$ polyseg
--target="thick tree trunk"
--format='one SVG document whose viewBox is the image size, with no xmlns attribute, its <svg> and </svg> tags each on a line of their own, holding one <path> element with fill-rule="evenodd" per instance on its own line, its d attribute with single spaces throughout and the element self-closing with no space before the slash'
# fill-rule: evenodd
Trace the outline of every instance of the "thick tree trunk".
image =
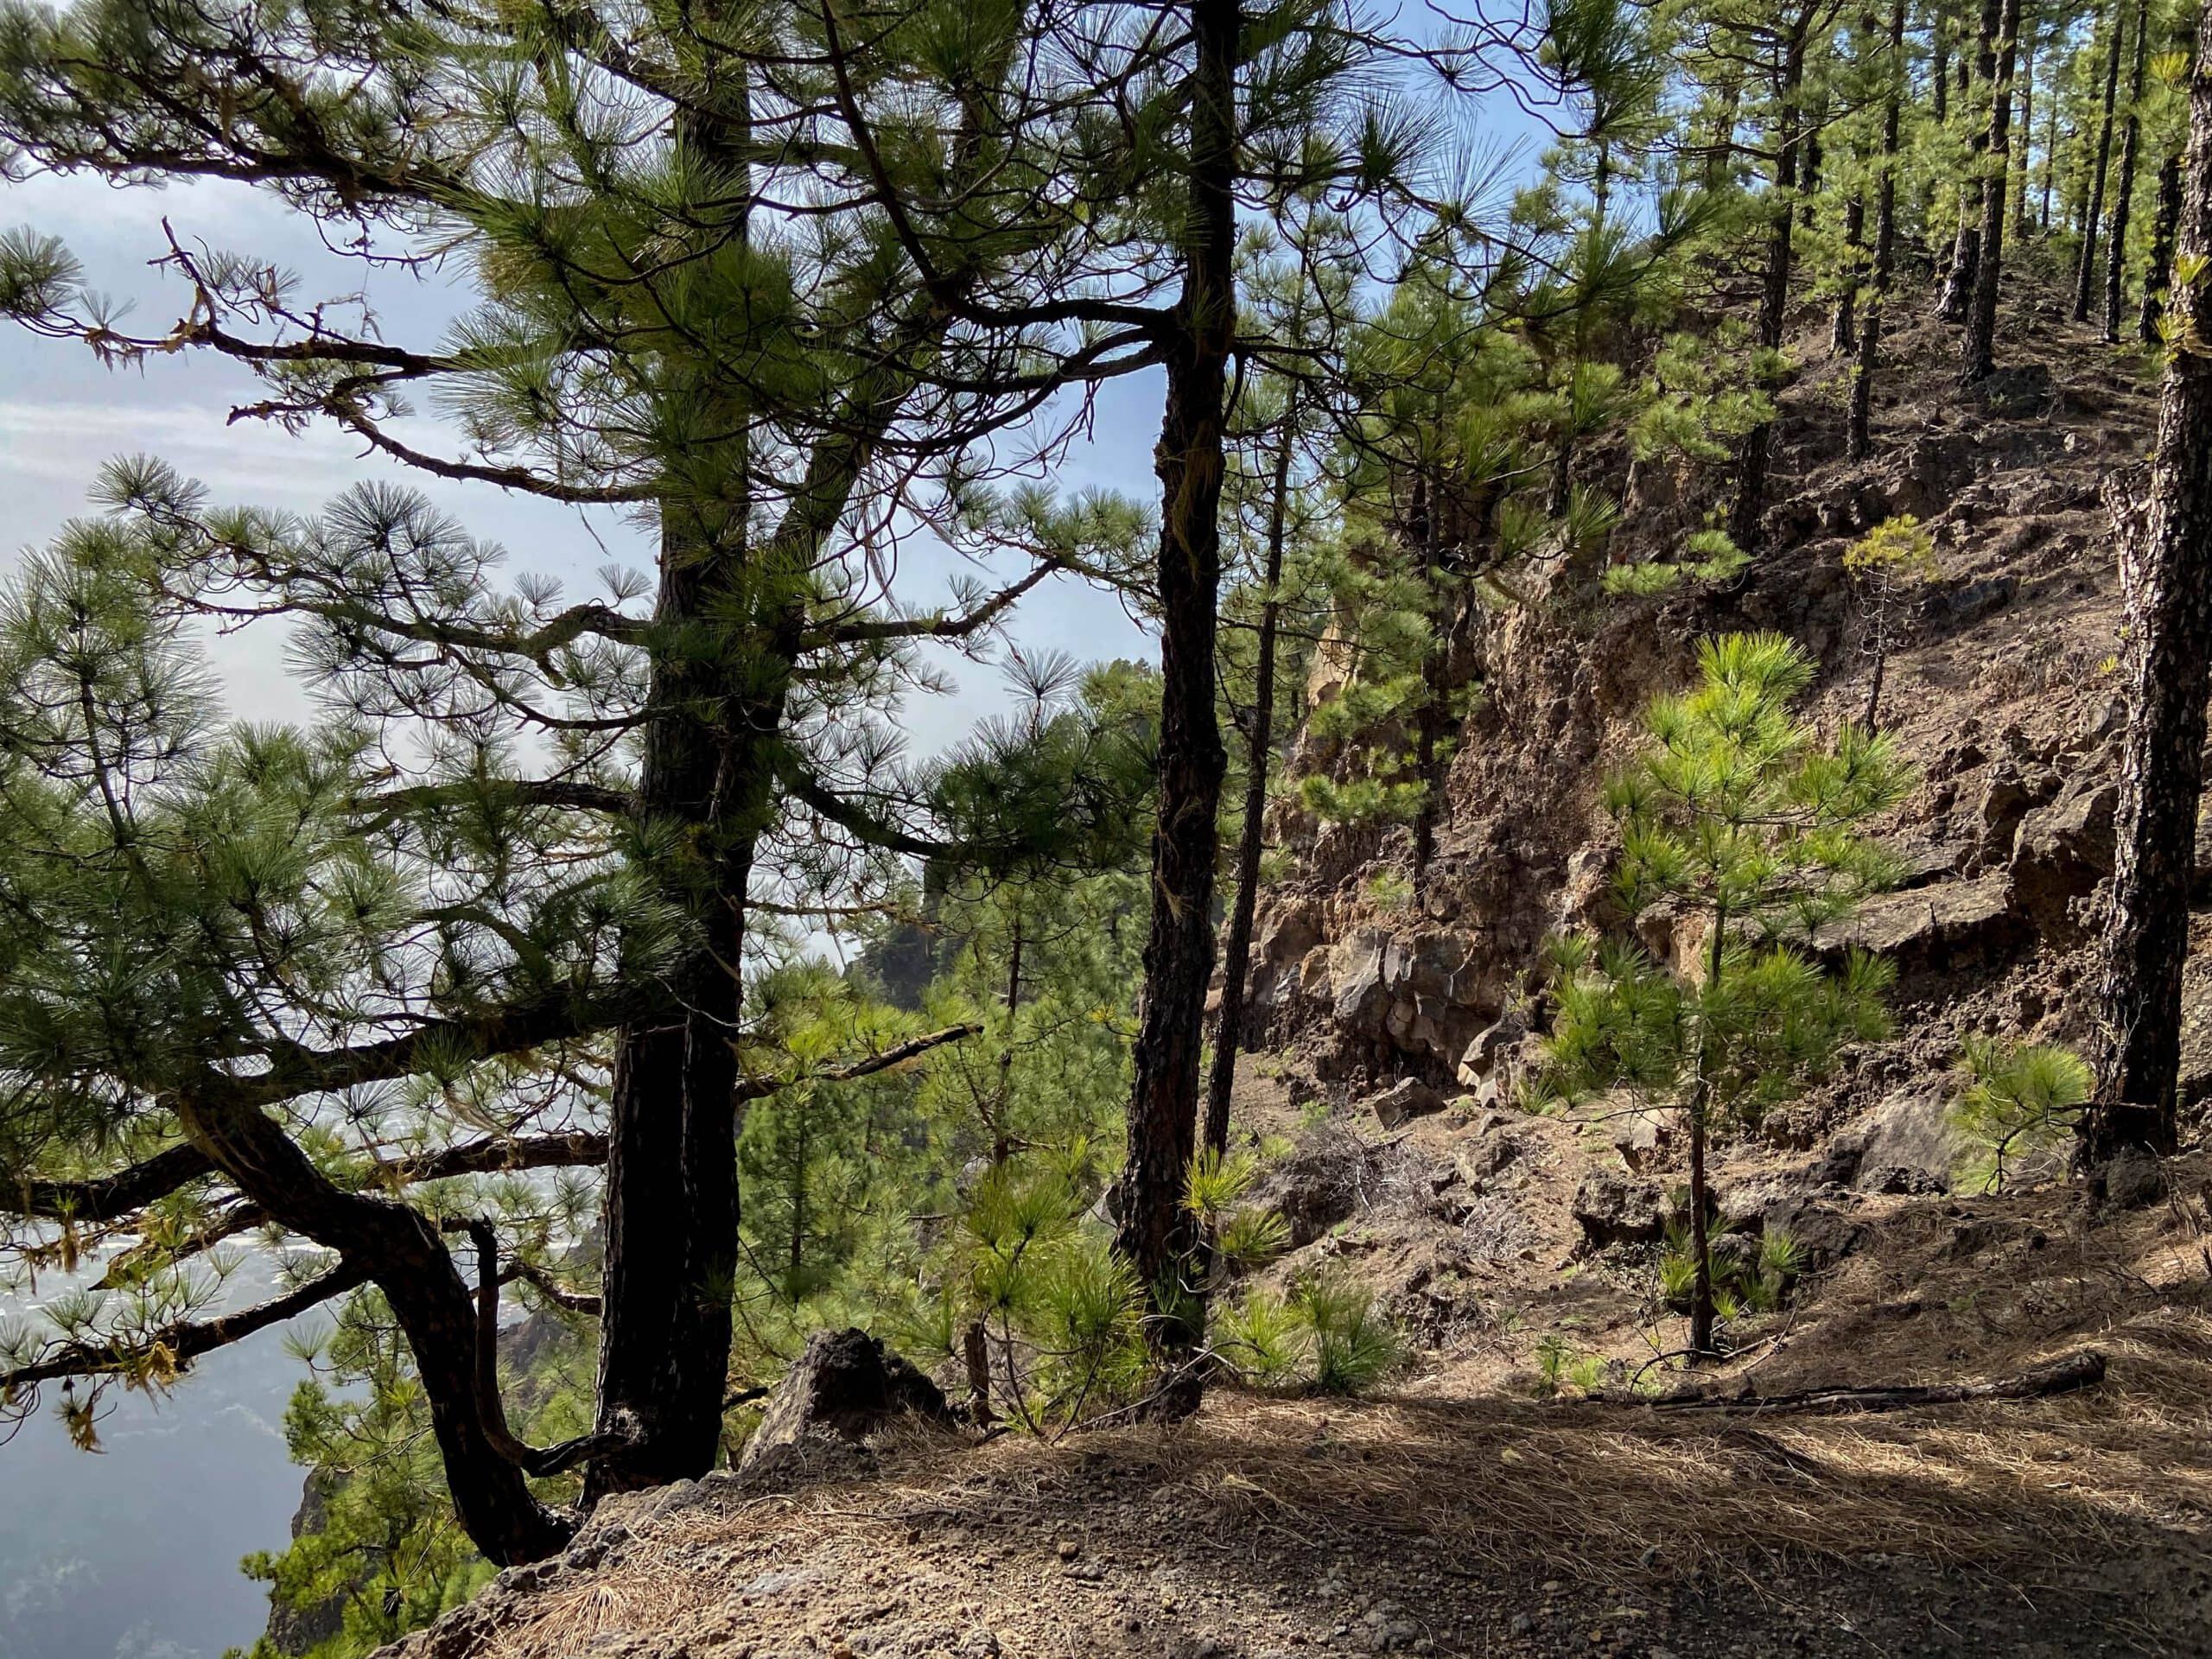
<svg viewBox="0 0 2212 1659">
<path fill-rule="evenodd" d="M 2116 343 L 2120 337 L 2127 238 L 2140 136 L 2139 108 L 2143 99 L 2147 59 L 2148 0 L 2139 0 L 2127 109 L 2124 118 L 2120 168 L 2115 187 L 2107 248 L 2103 337 L 2109 343 Z"/>
<path fill-rule="evenodd" d="M 1945 322 L 1967 322 L 1972 312 L 1980 274 L 1987 202 L 1991 194 L 1988 160 L 1998 93 L 1997 37 L 1999 31 L 2002 0 L 1982 0 L 1978 27 L 1975 64 L 1980 84 L 1993 94 L 1991 123 L 1977 129 L 1970 137 L 1967 181 L 1961 191 L 1959 223 L 1955 232 L 1953 256 L 1939 302 L 1938 315 Z M 1999 173 L 1996 191 L 2001 216 L 2004 177 Z"/>
<path fill-rule="evenodd" d="M 2175 238 L 2183 201 L 2182 157 L 2177 154 L 2168 156 L 2161 165 L 2151 247 L 2145 268 L 2138 330 L 2140 340 L 2146 345 L 2158 345 L 2161 341 L 2165 294 L 2171 279 Z"/>
<path fill-rule="evenodd" d="M 1196 1227 L 1184 1203 L 1187 1169 L 1195 1148 L 1205 996 L 1214 962 L 1213 894 L 1218 802 L 1226 762 L 1213 697 L 1219 560 L 1218 509 L 1224 475 L 1226 366 L 1236 321 L 1235 234 L 1236 73 L 1241 22 L 1240 0 L 1190 0 L 1196 63 L 1191 86 L 1189 205 L 1183 236 L 1183 283 L 1167 353 L 1166 406 L 1155 465 L 1164 489 L 1158 563 L 1162 677 L 1157 823 L 1153 845 L 1151 902 L 1118 1243 L 1147 1294 L 1154 1344 L 1169 1353 L 1185 1351 L 1199 1339 Z"/>
<path fill-rule="evenodd" d="M 1226 1151 L 1236 1070 L 1243 1033 L 1243 1012 L 1260 874 L 1265 842 L 1264 822 L 1272 746 L 1276 655 L 1281 607 L 1280 593 L 1287 532 L 1291 466 L 1297 425 L 1298 396 L 1294 388 L 1285 401 L 1282 438 L 1274 459 L 1268 529 L 1264 598 L 1258 633 L 1253 705 L 1246 735 L 1247 777 L 1236 870 L 1236 892 L 1224 952 L 1222 1005 L 1216 1028 L 1206 1104 L 1205 1145 L 1217 1154 Z"/>
<path fill-rule="evenodd" d="M 2085 1122 L 2087 1156 L 2094 1163 L 2123 1145 L 2167 1152 L 2175 1147 L 2183 988 L 2208 690 L 2212 689 L 2212 358 L 2177 350 L 2166 362 L 2151 487 L 2139 530 L 2121 538 L 2132 709 L 2122 757 L 2115 875 L 2104 942 L 2097 1095 Z M 2190 128 L 2177 240 L 2181 257 L 2212 258 L 2212 7 L 2204 10 L 2190 82 Z M 2202 284 L 2177 286 L 2170 302 L 2196 339 L 2212 331 L 2212 300 Z"/>
<path fill-rule="evenodd" d="M 1989 176 L 1984 194 L 1975 287 L 1962 348 L 1961 383 L 1970 385 L 1987 377 L 1994 368 L 1994 334 L 1999 293 L 2007 199 L 2006 179 L 2009 167 L 2012 93 L 2021 0 L 2003 0 L 1997 27 L 2000 35 L 1985 155 Z"/>
<path fill-rule="evenodd" d="M 2075 283 L 2073 318 L 2078 322 L 2088 319 L 2095 276 L 2098 231 L 2104 210 L 2106 176 L 2110 158 L 2113 118 L 2126 21 L 2124 7 L 2114 0 L 2112 30 L 2107 50 L 2101 120 L 2090 179 Z"/>
<path fill-rule="evenodd" d="M 671 976 L 673 1007 L 659 1020 L 625 1028 L 617 1045 L 610 1109 L 599 1400 L 600 1428 L 628 1437 L 626 1449 L 594 1465 L 586 1497 L 696 1478 L 715 1466 L 726 1385 L 739 1205 L 734 1154 L 735 1060 L 728 1041 L 739 1021 L 745 897 L 773 764 L 760 741 L 728 741 L 722 728 L 772 733 L 780 724 L 780 697 L 738 716 L 738 702 L 716 667 L 746 647 L 726 642 L 709 649 L 705 635 L 753 607 L 746 550 L 718 544 L 734 528 L 693 522 L 680 506 L 667 509 L 656 626 L 665 633 L 649 698 L 638 795 L 645 817 L 678 826 L 681 866 L 668 874 L 671 896 L 690 913 L 697 937 Z"/>
<path fill-rule="evenodd" d="M 1891 283 L 1896 226 L 1896 168 L 1900 135 L 1904 64 L 1905 0 L 1893 0 L 1889 31 L 1890 79 L 1884 106 L 1881 169 L 1877 186 L 1876 223 L 1872 288 L 1860 327 L 1858 359 L 1852 385 L 1847 439 L 1847 456 L 1853 461 L 1865 460 L 1871 446 L 1871 408 L 1885 310 Z"/>
<path fill-rule="evenodd" d="M 505 1423 L 487 1418 L 481 1393 L 477 1306 L 434 1224 L 413 1207 L 392 1200 L 344 1192 L 332 1185 L 276 1122 L 250 1104 L 194 1099 L 177 1101 L 180 1122 L 188 1139 L 279 1226 L 338 1252 L 343 1264 L 364 1269 L 388 1301 L 410 1349 L 455 1509 L 472 1542 L 490 1560 L 505 1566 L 541 1559 L 563 1548 L 575 1529 L 573 1522 L 548 1510 L 532 1496 L 520 1466 L 500 1450 Z"/>
<path fill-rule="evenodd" d="M 1797 184 L 1800 150 L 1798 97 L 1802 86 L 1809 13 L 1800 13 L 1784 44 L 1777 89 L 1778 104 L 1774 188 L 1777 203 L 1770 211 L 1768 250 L 1756 336 L 1761 347 L 1774 351 L 1782 345 L 1787 315 L 1795 219 L 1792 200 Z M 1737 545 L 1747 552 L 1757 551 L 1764 508 L 1776 422 L 1765 421 L 1746 435 L 1740 448 L 1738 486 L 1732 507 L 1728 531 Z M 1770 396 L 1779 388 L 1768 386 Z"/>
</svg>

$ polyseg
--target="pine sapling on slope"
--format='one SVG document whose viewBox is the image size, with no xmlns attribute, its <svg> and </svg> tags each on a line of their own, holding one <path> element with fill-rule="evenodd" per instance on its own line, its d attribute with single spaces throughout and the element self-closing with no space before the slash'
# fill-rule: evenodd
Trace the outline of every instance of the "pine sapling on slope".
<svg viewBox="0 0 2212 1659">
<path fill-rule="evenodd" d="M 1833 966 L 1811 951 L 1812 935 L 1893 879 L 1894 861 L 1863 833 L 1862 825 L 1902 798 L 1908 779 L 1888 740 L 1847 723 L 1831 744 L 1791 712 L 1812 677 L 1813 664 L 1798 647 L 1775 633 L 1708 639 L 1700 648 L 1700 683 L 1688 693 L 1657 698 L 1649 711 L 1649 747 L 1608 786 L 1607 801 L 1624 833 L 1615 891 L 1630 920 L 1663 903 L 1703 931 L 1694 967 L 1657 963 L 1632 942 L 1605 941 L 1562 989 L 1549 1054 L 1551 1083 L 1568 1096 L 1623 1087 L 1680 1104 L 1690 1140 L 1691 1351 L 1712 1352 L 1714 1314 L 1705 1160 L 1710 1126 L 1725 1113 L 1749 1120 L 1827 1071 L 1844 1043 L 1872 1039 L 1886 1028 L 1879 1001 L 1892 976 L 1885 963 L 1853 949 Z"/>
</svg>

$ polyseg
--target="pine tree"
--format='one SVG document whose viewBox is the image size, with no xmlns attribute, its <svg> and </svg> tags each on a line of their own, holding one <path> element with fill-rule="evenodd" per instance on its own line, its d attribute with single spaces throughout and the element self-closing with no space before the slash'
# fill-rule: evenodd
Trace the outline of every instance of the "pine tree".
<svg viewBox="0 0 2212 1659">
<path fill-rule="evenodd" d="M 2141 516 L 2122 538 L 2122 582 L 2127 608 L 2130 718 L 2122 753 L 2115 874 L 2102 944 L 2096 1096 L 2083 1119 L 2083 1155 L 2094 1165 L 2127 1146 L 2171 1153 L 2177 1139 L 2177 1096 L 2193 843 L 2200 798 L 2208 690 L 2212 683 L 2212 312 L 2207 312 L 2207 272 L 2212 272 L 2212 67 L 2207 67 L 2212 10 L 2204 12 L 2190 79 L 2190 136 L 2171 300 L 2161 327 L 2169 348 L 2162 385 L 2157 453 Z"/>
<path fill-rule="evenodd" d="M 944 844 L 884 820 L 900 789 L 896 743 L 867 714 L 913 680 L 915 641 L 981 646 L 1009 605 L 1074 550 L 1064 548 L 995 593 L 966 583 L 944 609 L 886 604 L 861 527 L 912 509 L 969 547 L 1018 543 L 1045 524 L 1125 536 L 1132 526 L 1090 507 L 987 501 L 967 447 L 1035 408 L 1029 341 L 963 313 L 1053 286 L 1111 230 L 1037 232 L 1029 198 L 1070 184 L 1024 168 L 1024 134 L 974 89 L 1019 86 L 1040 44 L 1020 12 L 975 18 L 947 35 L 924 6 L 873 42 L 860 79 L 829 16 L 776 12 L 638 27 L 588 16 L 202 14 L 155 3 L 12 17 L 0 102 L 8 139 L 44 166 L 137 180 L 210 175 L 264 182 L 339 243 L 407 254 L 466 233 L 479 250 L 483 304 L 438 351 L 387 345 L 251 257 L 171 251 L 192 303 L 172 336 L 123 334 L 56 245 L 16 235 L 0 257 L 5 308 L 29 326 L 127 363 L 154 351 L 206 351 L 251 364 L 270 382 L 264 418 L 336 423 L 389 457 L 440 476 L 582 504 L 648 505 L 661 534 L 658 592 L 622 576 L 605 598 L 563 607 L 539 586 L 503 594 L 486 580 L 493 553 L 403 493 L 361 493 L 314 525 L 223 508 L 156 468 L 136 468 L 111 493 L 133 512 L 162 605 L 296 620 L 344 717 L 399 755 L 426 729 L 429 761 L 374 794 L 342 767 L 321 785 L 334 812 L 469 851 L 508 885 L 584 853 L 630 871 L 643 949 L 678 956 L 629 983 L 661 988 L 645 1007 L 582 1006 L 533 982 L 559 954 L 495 912 L 424 921 L 460 978 L 410 984 L 270 1071 L 220 1126 L 155 1154 L 96 1201 L 139 1209 L 212 1173 L 233 1185 L 245 1210 L 340 1250 L 353 1284 L 374 1277 L 409 1330 L 465 1521 L 497 1560 L 544 1553 L 563 1533 L 485 1442 L 461 1281 L 410 1209 L 336 1202 L 264 1105 L 439 1074 L 609 1032 L 607 1130 L 584 1161 L 608 1164 L 600 1430 L 588 1447 L 594 1491 L 704 1471 L 719 1447 L 738 1218 L 732 1103 L 753 907 L 766 890 Z M 428 391 L 466 410 L 471 450 L 435 454 L 394 431 L 401 392 Z M 798 164 L 849 206 L 836 235 L 777 197 L 774 168 Z M 1118 155 L 1076 186 L 1116 202 L 1130 175 Z M 210 1053 L 250 1052 L 274 1039 L 241 1027 L 207 1038 Z M 825 121 L 852 141 L 795 153 L 790 133 Z M 94 1152 L 70 1117 L 46 1160 Z M 48 747 L 105 743 L 96 719 Z M 545 922 L 597 926 L 596 912 L 551 910 Z M 525 982 L 537 1001 L 499 1001 L 506 983 Z M 932 99 L 946 119 L 906 125 Z"/>
<path fill-rule="evenodd" d="M 1887 967 L 1855 949 L 1832 969 L 1808 950 L 1815 932 L 1890 879 L 1893 862 L 1860 831 L 1866 821 L 1901 799 L 1906 783 L 1890 741 L 1846 724 L 1831 747 L 1790 712 L 1813 677 L 1810 659 L 1778 635 L 1732 635 L 1700 645 L 1699 687 L 1652 704 L 1648 752 L 1608 786 L 1608 805 L 1623 829 L 1615 889 L 1628 918 L 1665 902 L 1683 923 L 1701 925 L 1694 969 L 1656 963 L 1632 942 L 1567 942 L 1558 952 L 1568 971 L 1548 1049 L 1550 1082 L 1570 1096 L 1621 1086 L 1679 1103 L 1687 1121 L 1690 1163 L 1688 1223 L 1694 1267 L 1689 1351 L 1698 1357 L 1713 1352 L 1715 1308 L 1705 1159 L 1711 1127 L 1724 1112 L 1751 1116 L 1825 1071 L 1842 1043 L 1880 1035 Z"/>
</svg>

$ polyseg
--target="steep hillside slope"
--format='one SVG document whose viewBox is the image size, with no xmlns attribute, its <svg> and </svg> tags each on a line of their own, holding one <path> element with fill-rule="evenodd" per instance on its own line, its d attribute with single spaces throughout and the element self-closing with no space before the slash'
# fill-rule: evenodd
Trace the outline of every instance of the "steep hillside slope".
<svg viewBox="0 0 2212 1659">
<path fill-rule="evenodd" d="M 508 1573 L 474 1605 L 392 1650 L 408 1659 L 591 1654 L 639 1659 L 769 1659 L 769 1656 L 1277 1655 L 1366 1652 L 1669 1655 L 2212 1653 L 2212 1160 L 2197 1150 L 2134 1192 L 2092 1192 L 2053 1178 L 1980 1197 L 1950 1190 L 1963 1147 L 1946 1116 L 1960 1038 L 1983 1030 L 2080 1042 L 2094 889 L 2110 868 L 2119 603 L 2105 481 L 2142 457 L 2154 411 L 2147 383 L 2048 305 L 2023 307 L 1999 346 L 2007 371 L 1973 399 L 1950 391 L 1950 331 L 1906 322 L 1867 464 L 1840 461 L 1842 373 L 1803 340 L 1765 556 L 1731 589 L 1619 601 L 1567 588 L 1480 620 L 1459 667 L 1484 685 L 1453 762 L 1433 891 L 1419 913 L 1378 899 L 1374 875 L 1408 856 L 1403 830 L 1281 823 L 1296 868 L 1264 901 L 1251 1011 L 1268 1051 L 1247 1058 L 1236 1122 L 1269 1150 L 1261 1191 L 1291 1221 L 1294 1248 L 1268 1275 L 1344 1273 L 1371 1287 L 1408 1338 L 1408 1363 L 1379 1402 L 1279 1401 L 1218 1389 L 1188 1424 L 1092 1428 L 1053 1443 L 912 1433 L 857 1452 L 824 1445 L 768 1478 L 728 1475 L 609 1504 L 563 1560 Z M 1786 1307 L 1733 1326 L 1737 1357 L 1702 1376 L 1704 1408 L 1651 1402 L 1673 1325 L 1655 1268 L 1681 1154 L 1669 1121 L 1624 1104 L 1535 1116 L 1513 1102 L 1545 1014 L 1536 969 L 1547 931 L 1603 921 L 1612 837 L 1597 797 L 1649 696 L 1684 681 L 1699 634 L 1778 627 L 1820 658 L 1819 718 L 1855 716 L 1869 690 L 1840 553 L 1873 524 L 1905 512 L 1934 528 L 1938 561 L 1887 669 L 1886 717 L 1922 779 L 1880 831 L 1909 863 L 1907 882 L 1828 939 L 1879 947 L 1899 965 L 1894 1035 L 1850 1052 L 1835 1079 L 1720 1147 L 1716 1185 L 1733 1250 L 1786 1230 L 1803 1256 Z M 1830 1414 L 1727 1405 L 1813 1388 L 1999 1379 L 2094 1352 L 2107 1363 L 2101 1383 L 2049 1398 Z M 1637 478 L 1622 544 L 1649 553 L 1699 520 L 1710 480 Z M 2192 1117 L 2212 1089 L 2212 999 L 2194 967 L 2187 1089 Z M 1410 1081 L 1438 1090 L 1410 1120 L 1374 1098 Z M 1695 947 L 1656 918 L 1643 937 L 1661 955 Z"/>
</svg>

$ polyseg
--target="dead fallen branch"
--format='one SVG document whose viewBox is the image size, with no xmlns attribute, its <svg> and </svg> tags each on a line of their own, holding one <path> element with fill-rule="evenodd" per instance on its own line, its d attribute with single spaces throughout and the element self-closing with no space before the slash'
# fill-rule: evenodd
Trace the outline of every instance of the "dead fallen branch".
<svg viewBox="0 0 2212 1659">
<path fill-rule="evenodd" d="M 1829 1414 L 1890 1411 L 1987 1401 L 2044 1398 L 2098 1385 L 2106 1375 L 2107 1361 L 2104 1353 L 2092 1350 L 1993 1381 L 1932 1385 L 1827 1388 L 1770 1395 L 1724 1395 L 1684 1393 L 1660 1397 L 1647 1402 L 1664 1410 L 1737 1414 Z"/>
</svg>

